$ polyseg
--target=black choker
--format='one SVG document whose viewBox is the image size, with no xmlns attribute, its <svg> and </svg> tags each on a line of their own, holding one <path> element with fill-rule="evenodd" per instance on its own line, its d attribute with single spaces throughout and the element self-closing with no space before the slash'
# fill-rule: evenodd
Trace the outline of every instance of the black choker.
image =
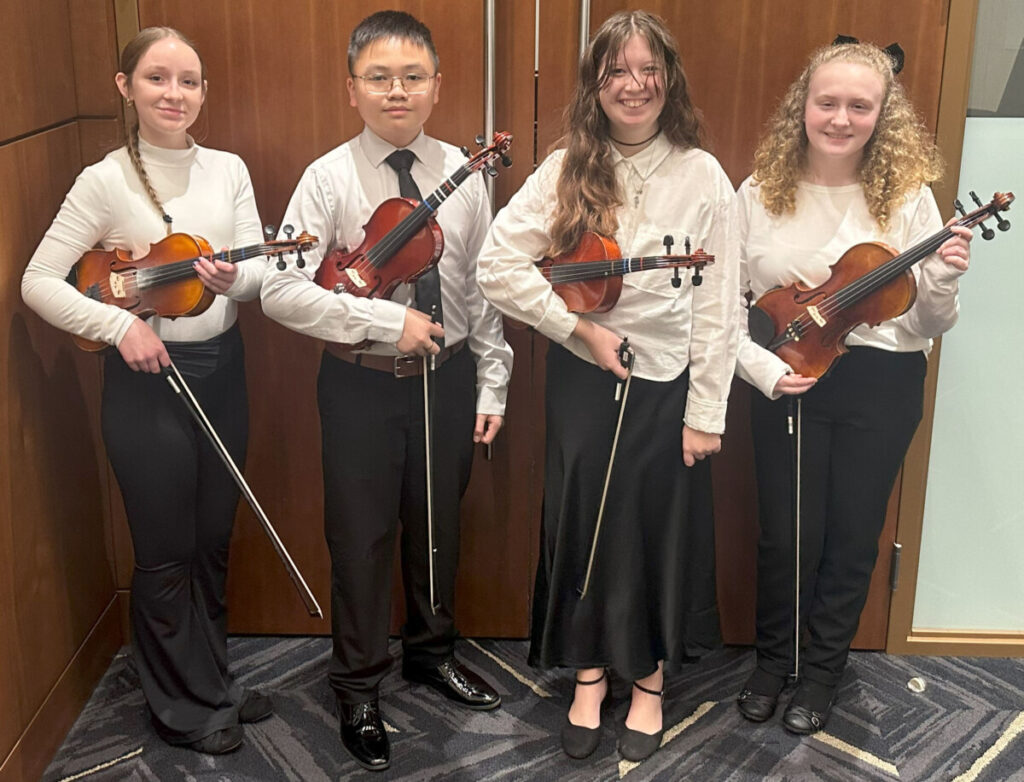
<svg viewBox="0 0 1024 782">
<path fill-rule="evenodd" d="M 629 147 L 640 146 L 649 142 L 658 136 L 660 132 L 658 128 L 653 135 L 639 142 L 628 143 L 620 141 L 609 135 L 610 140 L 619 145 Z"/>
</svg>

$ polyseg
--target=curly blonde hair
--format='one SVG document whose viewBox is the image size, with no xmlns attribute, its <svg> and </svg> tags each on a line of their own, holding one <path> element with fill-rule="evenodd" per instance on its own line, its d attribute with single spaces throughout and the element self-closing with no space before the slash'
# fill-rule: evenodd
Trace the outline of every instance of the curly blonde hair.
<svg viewBox="0 0 1024 782">
<path fill-rule="evenodd" d="M 916 114 L 900 83 L 895 80 L 892 60 L 887 53 L 872 44 L 848 43 L 821 48 L 813 54 L 807 66 L 788 90 L 768 124 L 767 132 L 755 151 L 753 177 L 758 184 L 761 202 L 771 214 L 781 215 L 794 212 L 798 183 L 806 172 L 808 139 L 805 126 L 805 109 L 812 75 L 822 65 L 833 62 L 844 62 L 865 65 L 880 75 L 884 90 L 881 110 L 872 135 L 864 147 L 859 169 L 859 179 L 870 214 L 882 229 L 887 228 L 891 214 L 909 193 L 923 185 L 940 179 L 945 165 L 927 130 Z"/>
<path fill-rule="evenodd" d="M 551 230 L 552 244 L 548 254 L 556 255 L 573 249 L 587 230 L 606 236 L 613 236 L 618 226 L 615 210 L 623 203 L 611 159 L 612 148 L 608 119 L 600 105 L 599 94 L 609 79 L 608 70 L 631 37 L 638 34 L 645 39 L 664 76 L 659 88 L 665 92 L 665 104 L 659 119 L 660 130 L 673 145 L 684 148 L 703 147 L 700 116 L 690 100 L 677 42 L 659 17 L 644 11 L 623 11 L 610 16 L 594 35 L 580 61 L 578 78 L 573 96 L 564 113 L 565 133 L 554 146 L 567 148 L 556 187 L 557 199 Z"/>
</svg>

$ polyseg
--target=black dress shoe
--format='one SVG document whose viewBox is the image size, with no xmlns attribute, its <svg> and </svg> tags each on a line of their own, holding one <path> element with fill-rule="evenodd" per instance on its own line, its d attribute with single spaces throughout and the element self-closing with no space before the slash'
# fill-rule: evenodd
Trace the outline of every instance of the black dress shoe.
<svg viewBox="0 0 1024 782">
<path fill-rule="evenodd" d="M 241 747 L 244 735 L 243 730 L 239 725 L 228 728 L 222 729 L 200 739 L 183 745 L 188 748 L 201 753 L 217 755 L 230 753 Z"/>
<path fill-rule="evenodd" d="M 378 701 L 375 697 L 372 701 L 351 705 L 339 702 L 339 719 L 341 740 L 345 749 L 360 766 L 371 771 L 382 771 L 390 766 L 390 744 L 380 714 Z"/>
<path fill-rule="evenodd" d="M 561 742 L 563 750 L 568 756 L 577 759 L 584 759 L 593 753 L 599 745 L 601 736 L 601 727 L 590 728 L 573 724 L 567 717 L 561 731 Z M 595 685 L 607 679 L 607 670 L 603 670 L 600 677 L 587 681 L 576 680 L 576 684 L 583 685 Z M 601 705 L 602 709 L 610 696 L 611 688 L 609 683 Z"/>
<path fill-rule="evenodd" d="M 831 711 L 831 701 L 822 712 L 816 711 L 791 701 L 784 712 L 782 720 L 784 728 L 791 733 L 799 735 L 809 735 L 815 733 L 824 728 Z"/>
<path fill-rule="evenodd" d="M 254 723 L 270 717 L 273 713 L 273 706 L 270 697 L 254 689 L 245 689 L 239 707 L 239 722 L 244 723 Z"/>
<path fill-rule="evenodd" d="M 777 707 L 779 695 L 766 695 L 754 693 L 749 688 L 744 688 L 737 697 L 736 703 L 741 714 L 748 720 L 759 723 L 768 720 L 774 713 Z"/>
<path fill-rule="evenodd" d="M 664 727 L 652 735 L 625 727 L 619 741 L 619 752 L 625 759 L 635 762 L 640 762 L 651 756 L 660 746 L 663 738 Z M 657 696 L 663 699 L 664 691 L 654 691 L 634 682 L 633 686 L 645 693 Z"/>
<path fill-rule="evenodd" d="M 408 681 L 429 686 L 447 698 L 468 708 L 476 710 L 490 710 L 500 706 L 501 700 L 497 692 L 480 677 L 459 663 L 453 654 L 435 668 L 424 668 L 403 663 L 402 676 Z"/>
</svg>

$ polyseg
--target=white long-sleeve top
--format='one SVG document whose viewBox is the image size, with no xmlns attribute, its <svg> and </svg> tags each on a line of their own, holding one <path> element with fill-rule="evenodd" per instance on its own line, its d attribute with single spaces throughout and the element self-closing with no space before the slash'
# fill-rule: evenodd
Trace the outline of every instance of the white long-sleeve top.
<svg viewBox="0 0 1024 782">
<path fill-rule="evenodd" d="M 614 238 L 625 257 L 665 254 L 663 236 L 674 236 L 673 253 L 682 254 L 684 238 L 690 236 L 692 251 L 701 248 L 717 260 L 703 271 L 703 284 L 694 288 L 688 271 L 681 269 L 681 287 L 672 287 L 673 270 L 665 269 L 625 274 L 619 302 L 607 313 L 589 313 L 584 316 L 628 339 L 635 352 L 634 375 L 653 381 L 673 380 L 689 367 L 689 387 L 684 422 L 693 429 L 713 433 L 724 433 L 727 400 L 735 359 L 737 328 L 736 302 L 732 286 L 738 283 L 738 251 L 733 187 L 713 156 L 699 149 L 678 149 L 660 135 L 649 147 L 628 158 L 613 150 L 613 162 L 623 202 L 617 213 L 619 227 Z M 556 202 L 556 186 L 565 152 L 559 150 L 548 157 L 496 217 L 480 256 L 479 283 L 486 296 L 504 313 L 531 326 L 588 362 L 595 363 L 586 345 L 572 334 L 580 316 L 571 312 L 534 265 L 551 247 L 550 225 Z"/>
<path fill-rule="evenodd" d="M 129 250 L 136 259 L 147 255 L 151 245 L 166 237 L 166 224 L 149 199 L 124 146 L 81 172 L 27 266 L 22 281 L 22 295 L 27 304 L 52 325 L 81 336 L 116 346 L 136 318 L 132 312 L 82 296 L 65 278 L 84 253 L 95 248 Z M 244 162 L 234 154 L 201 147 L 190 138 L 187 149 L 164 149 L 139 140 L 140 155 L 152 186 L 173 221 L 173 231 L 203 236 L 215 251 L 261 243 L 262 235 L 250 178 Z M 153 316 L 148 322 L 163 341 L 203 341 L 225 332 L 237 318 L 237 301 L 252 300 L 258 296 L 267 260 L 261 257 L 238 263 L 238 276 L 226 295 L 217 295 L 209 308 L 199 316 L 170 319 Z"/>
<path fill-rule="evenodd" d="M 356 250 L 365 236 L 364 227 L 377 207 L 388 198 L 400 196 L 397 174 L 384 159 L 396 149 L 366 127 L 363 132 L 310 164 L 301 177 L 286 210 L 284 222 L 319 237 L 319 248 L 304 254 L 306 265 L 302 269 L 289 262 L 284 270 L 268 269 L 261 295 L 264 313 L 291 329 L 326 341 L 353 344 L 368 340 L 375 343 L 368 352 L 398 356 L 395 344 L 402 334 L 407 306 L 412 302 L 413 286 L 399 285 L 390 300 L 363 298 L 326 290 L 312 280 L 325 255 L 333 249 Z M 477 365 L 477 414 L 504 415 L 513 352 L 504 339 L 500 315 L 483 297 L 476 284 L 478 254 L 490 221 L 490 205 L 481 176 L 471 176 L 439 206 L 435 216 L 444 236 L 444 251 L 438 264 L 446 345 L 465 339 Z M 416 155 L 411 171 L 424 199 L 466 161 L 459 149 L 422 134 L 406 147 Z"/>
<path fill-rule="evenodd" d="M 749 291 L 754 302 L 769 289 L 798 282 L 812 288 L 827 281 L 833 264 L 851 247 L 862 242 L 881 241 L 902 252 L 938 232 L 943 224 L 932 192 L 926 185 L 909 194 L 891 218 L 888 229 L 883 232 L 869 212 L 860 184 L 833 187 L 804 183 L 798 185 L 795 212 L 777 217 L 768 213 L 760 201 L 757 184 L 750 177 L 741 184 L 738 194 L 741 247 L 741 299 Z M 958 315 L 958 277 L 963 273 L 933 253 L 912 268 L 917 284 L 917 300 L 906 313 L 873 327 L 864 324 L 852 330 L 844 343 L 849 346 L 868 346 L 896 352 L 930 351 L 932 339 L 955 325 Z M 751 341 L 746 326 L 746 312 L 741 312 L 742 320 L 736 373 L 773 399 L 775 384 L 792 369 L 779 357 Z"/>
</svg>

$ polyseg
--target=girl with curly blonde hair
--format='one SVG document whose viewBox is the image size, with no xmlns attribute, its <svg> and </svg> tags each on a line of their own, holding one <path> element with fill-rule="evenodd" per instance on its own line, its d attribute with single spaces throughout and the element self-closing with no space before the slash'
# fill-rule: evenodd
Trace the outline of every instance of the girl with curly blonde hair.
<svg viewBox="0 0 1024 782">
<path fill-rule="evenodd" d="M 771 718 L 787 676 L 798 675 L 798 686 L 782 717 L 786 730 L 805 735 L 823 728 L 829 716 L 867 594 L 891 488 L 922 413 L 923 384 L 930 341 L 954 325 L 958 312 L 958 278 L 968 268 L 970 230 L 956 227 L 954 236 L 914 269 L 918 297 L 907 313 L 880 324 L 857 326 L 845 340 L 849 350 L 821 380 L 798 375 L 776 355 L 753 343 L 742 327 L 736 372 L 763 393 L 752 396 L 751 411 L 758 489 L 760 529 L 757 582 L 757 666 L 737 698 L 741 714 L 757 723 Z M 902 252 L 938 231 L 943 225 L 928 183 L 941 175 L 942 161 L 895 78 L 893 59 L 874 45 L 853 43 L 818 50 L 786 94 L 756 152 L 754 172 L 740 187 L 741 291 L 755 300 L 771 288 L 798 283 L 814 288 L 829 279 L 831 266 L 853 244 L 879 240 Z M 795 397 L 800 441 L 799 505 L 795 503 L 791 429 Z M 793 534 L 796 507 L 800 513 L 800 541 Z M 795 638 L 808 638 L 798 657 Z M 794 584 L 794 572 L 800 572 L 799 592 Z M 794 602 L 800 607 L 797 627 Z"/>
<path fill-rule="evenodd" d="M 545 484 L 541 553 L 533 605 L 531 665 L 575 669 L 574 697 L 560 735 L 565 753 L 579 759 L 594 752 L 602 739 L 601 705 L 610 690 L 609 671 L 632 683 L 629 710 L 618 746 L 625 759 L 639 761 L 656 751 L 663 736 L 662 701 L 665 671 L 695 658 L 718 642 L 709 464 L 706 457 L 719 450 L 735 354 L 736 220 L 733 188 L 717 160 L 701 148 L 699 119 L 688 95 L 677 44 L 663 21 L 647 12 L 615 13 L 594 35 L 580 63 L 578 83 L 566 116 L 565 148 L 552 153 L 497 216 L 479 258 L 478 281 L 485 295 L 502 311 L 547 335 Z M 614 238 L 625 257 L 663 254 L 665 235 L 673 235 L 678 249 L 686 238 L 717 258 L 698 287 L 664 269 L 626 274 L 618 302 L 607 312 L 572 313 L 534 264 L 543 256 L 575 248 L 586 230 Z M 617 422 L 616 386 L 627 374 L 616 353 L 626 335 L 636 358 L 586 598 L 580 598 Z"/>
</svg>

